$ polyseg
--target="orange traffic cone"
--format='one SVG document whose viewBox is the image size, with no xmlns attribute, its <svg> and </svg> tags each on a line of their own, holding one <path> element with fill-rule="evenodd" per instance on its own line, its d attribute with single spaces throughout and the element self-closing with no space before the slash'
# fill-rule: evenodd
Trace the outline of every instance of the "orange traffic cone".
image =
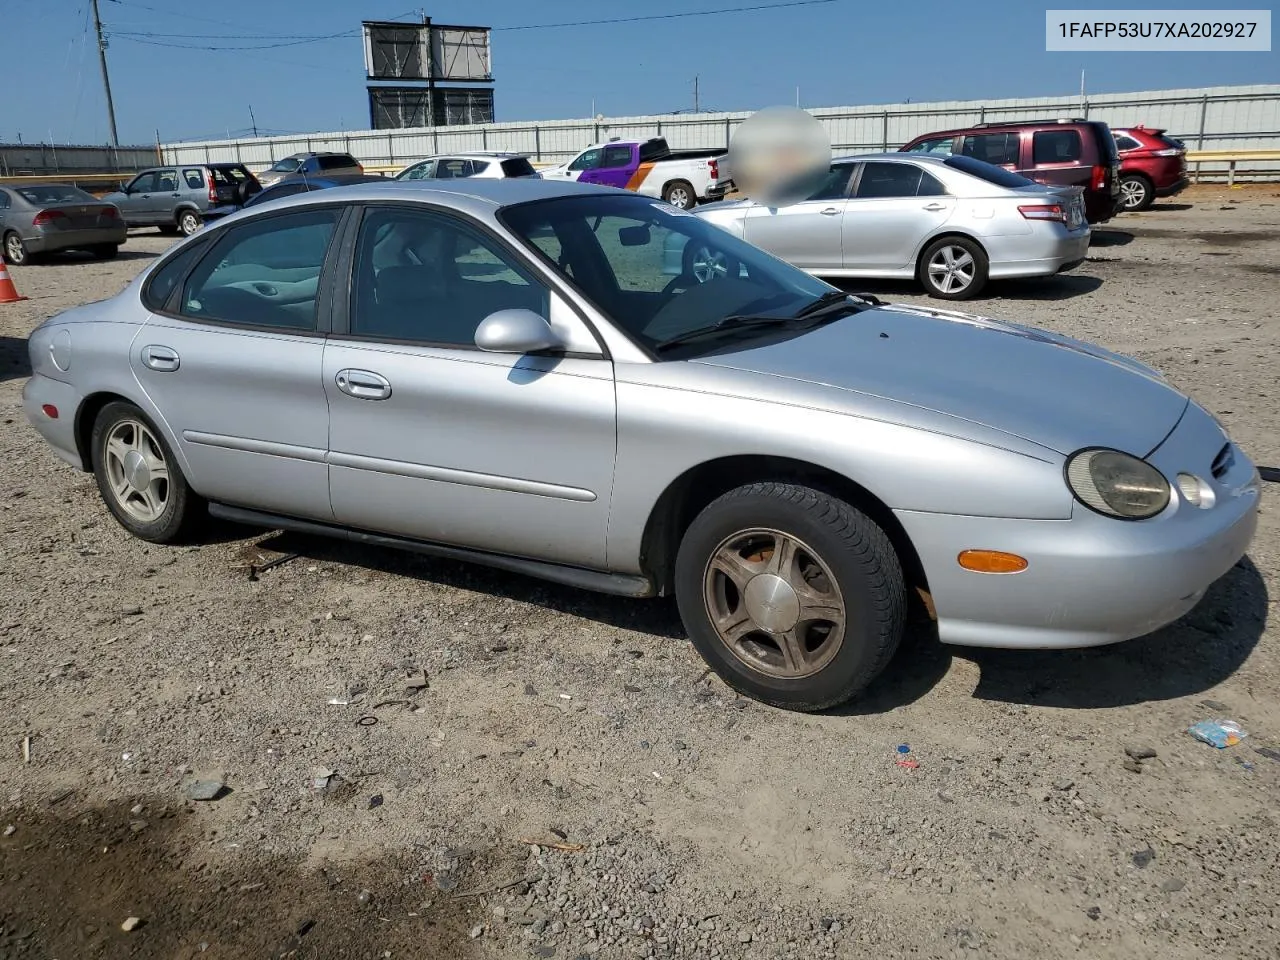
<svg viewBox="0 0 1280 960">
<path fill-rule="evenodd" d="M 9 275 L 5 263 L 0 258 L 0 304 L 17 302 L 29 299 L 19 295 L 13 282 Z"/>
</svg>

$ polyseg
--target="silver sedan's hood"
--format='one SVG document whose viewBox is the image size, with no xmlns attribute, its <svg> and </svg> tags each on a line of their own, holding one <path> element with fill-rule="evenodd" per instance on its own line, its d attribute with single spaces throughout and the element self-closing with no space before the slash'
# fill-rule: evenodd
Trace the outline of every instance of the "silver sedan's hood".
<svg viewBox="0 0 1280 960">
<path fill-rule="evenodd" d="M 1148 366 L 1081 341 L 1029 327 L 951 311 L 892 305 L 861 312 L 780 343 L 700 358 L 695 362 L 792 379 L 892 400 L 983 425 L 1066 454 L 1087 446 L 1105 446 L 1145 457 L 1177 423 L 1189 401 Z"/>
</svg>

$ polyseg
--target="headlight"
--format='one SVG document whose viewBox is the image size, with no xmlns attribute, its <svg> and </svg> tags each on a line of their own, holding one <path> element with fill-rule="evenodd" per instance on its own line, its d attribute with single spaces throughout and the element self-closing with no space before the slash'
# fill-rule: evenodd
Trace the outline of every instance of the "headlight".
<svg viewBox="0 0 1280 960">
<path fill-rule="evenodd" d="M 1066 478 L 1073 493 L 1083 504 L 1100 513 L 1126 519 L 1144 519 L 1157 515 L 1169 504 L 1171 492 L 1169 484 L 1161 473 L 1143 460 L 1122 452 L 1104 449 L 1088 449 L 1075 454 L 1067 463 Z"/>
</svg>

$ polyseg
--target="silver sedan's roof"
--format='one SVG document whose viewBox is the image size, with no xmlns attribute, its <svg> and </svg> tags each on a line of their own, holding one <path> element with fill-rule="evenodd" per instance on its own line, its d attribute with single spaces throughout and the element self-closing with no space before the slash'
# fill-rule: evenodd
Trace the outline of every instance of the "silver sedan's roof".
<svg viewBox="0 0 1280 960">
<path fill-rule="evenodd" d="M 931 155 L 922 153 L 893 151 L 868 154 L 846 155 L 833 158 L 833 162 L 846 162 L 872 160 L 893 160 L 897 161 L 908 160 L 915 162 L 920 162 L 932 165 L 945 165 L 944 161 L 950 156 Z"/>
</svg>

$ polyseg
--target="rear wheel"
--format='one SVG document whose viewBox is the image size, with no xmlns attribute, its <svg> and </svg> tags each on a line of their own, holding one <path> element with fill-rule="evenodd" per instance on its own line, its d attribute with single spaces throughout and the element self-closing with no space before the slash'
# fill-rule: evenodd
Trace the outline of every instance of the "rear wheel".
<svg viewBox="0 0 1280 960">
<path fill-rule="evenodd" d="M 1121 209 L 1127 212 L 1135 212 L 1148 209 L 1153 203 L 1155 198 L 1153 185 L 1151 181 L 1141 174 L 1127 174 L 1122 177 L 1120 182 L 1121 198 Z"/>
<path fill-rule="evenodd" d="M 691 184 L 683 180 L 676 180 L 667 184 L 663 191 L 663 200 L 680 209 L 688 210 L 696 205 L 696 195 Z"/>
<path fill-rule="evenodd" d="M 135 405 L 125 402 L 111 402 L 104 407 L 95 421 L 91 437 L 91 453 L 93 469 L 101 495 L 108 508 L 125 529 L 138 538 L 157 543 L 174 543 L 186 538 L 204 516 L 204 502 L 189 487 L 162 435 Z"/>
<path fill-rule="evenodd" d="M 179 232 L 184 236 L 188 237 L 194 234 L 200 228 L 202 221 L 198 213 L 192 210 L 184 210 L 178 216 L 177 223 Z"/>
<path fill-rule="evenodd" d="M 29 255 L 21 238 L 16 232 L 10 231 L 4 235 L 3 244 L 3 259 L 9 264 L 17 266 L 23 265 L 29 262 Z"/>
<path fill-rule="evenodd" d="M 709 504 L 690 525 L 679 546 L 675 574 L 676 595 L 683 622 L 700 654 L 725 682 L 747 695 L 780 708 L 803 711 L 821 710 L 851 700 L 884 669 L 901 640 L 907 609 L 904 579 L 896 553 L 884 532 L 868 517 L 845 502 L 814 489 L 794 484 L 767 482 L 737 488 Z"/>
<path fill-rule="evenodd" d="M 988 260 L 982 248 L 975 242 L 963 237 L 944 237 L 929 245 L 920 256 L 917 272 L 918 279 L 931 297 L 952 300 L 964 300 L 975 296 L 985 287 L 988 277 Z"/>
<path fill-rule="evenodd" d="M 117 257 L 119 250 L 119 244 L 100 244 L 90 248 L 91 254 L 98 259 L 111 259 Z"/>
</svg>

